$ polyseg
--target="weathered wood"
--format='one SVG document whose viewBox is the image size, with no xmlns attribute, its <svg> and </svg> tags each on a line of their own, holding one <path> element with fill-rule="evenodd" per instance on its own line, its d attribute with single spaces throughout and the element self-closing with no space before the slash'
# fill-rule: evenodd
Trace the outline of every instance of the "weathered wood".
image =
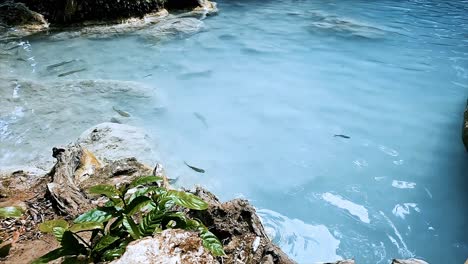
<svg viewBox="0 0 468 264">
<path fill-rule="evenodd" d="M 79 145 L 71 145 L 64 148 L 53 148 L 53 157 L 57 159 L 57 161 L 50 174 L 52 180 L 53 181 L 47 184 L 47 188 L 53 203 L 59 211 L 61 213 L 71 216 L 76 216 L 89 207 L 89 203 L 85 195 L 77 185 L 81 176 L 75 172 L 80 168 L 83 157 L 84 151 Z"/>
</svg>

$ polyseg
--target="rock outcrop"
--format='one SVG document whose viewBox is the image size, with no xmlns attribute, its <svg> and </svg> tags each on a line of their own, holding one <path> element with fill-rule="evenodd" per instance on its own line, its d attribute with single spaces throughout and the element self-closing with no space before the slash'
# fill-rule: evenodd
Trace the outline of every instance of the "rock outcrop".
<svg viewBox="0 0 468 264">
<path fill-rule="evenodd" d="M 467 105 L 464 113 L 464 117 L 462 129 L 462 139 L 467 151 L 468 151 L 468 102 L 467 100 Z"/>
<path fill-rule="evenodd" d="M 4 38 L 17 37 L 21 37 L 37 32 L 47 29 L 49 25 L 42 15 L 36 12 L 32 11 L 26 6 L 22 3 L 16 3 L 12 1 L 8 1 L 1 3 L 0 1 L 0 35 Z"/>
<path fill-rule="evenodd" d="M 26 4 L 30 9 L 40 13 L 51 23 L 62 24 L 80 23 L 89 20 L 104 21 L 120 19 L 131 17 L 138 17 L 162 9 L 162 1 L 156 0 L 111 0 L 106 1 L 84 0 L 44 0 L 40 1 L 32 0 L 17 0 Z"/>
<path fill-rule="evenodd" d="M 146 161 L 150 162 L 151 156 L 153 156 L 149 137 L 142 129 L 124 124 L 110 123 L 102 123 L 92 127 L 83 132 L 76 142 L 78 144 L 90 150 L 100 160 L 109 162 L 137 156 L 141 157 Z"/>
<path fill-rule="evenodd" d="M 228 256 L 218 259 L 220 262 L 229 264 L 240 263 L 246 263 L 285 264 L 294 263 L 291 259 L 276 246 L 271 241 L 268 237 L 260 220 L 255 210 L 247 200 L 237 199 L 222 203 L 213 194 L 202 188 L 198 188 L 193 192 L 211 205 L 206 211 L 195 211 L 189 212 L 193 217 L 199 219 L 223 242 L 225 251 Z"/>
<path fill-rule="evenodd" d="M 82 23 L 86 21 L 105 21 L 116 22 L 120 20 L 132 17 L 142 17 L 147 14 L 160 11 L 166 7 L 172 9 L 206 10 L 208 12 L 216 8 L 214 4 L 207 0 L 109 0 L 105 1 L 85 0 L 44 0 L 40 1 L 32 0 L 16 0 L 27 5 L 30 9 L 43 14 L 46 19 L 52 23 L 57 24 L 64 24 L 69 25 L 71 24 Z"/>
<path fill-rule="evenodd" d="M 127 247 L 126 251 L 120 259 L 111 262 L 111 264 L 136 264 L 155 263 L 176 264 L 180 263 L 195 264 L 215 264 L 220 263 L 202 246 L 202 241 L 197 233 L 188 231 L 173 229 L 168 229 L 154 236 L 153 238 L 149 237 L 130 243 Z"/>
</svg>

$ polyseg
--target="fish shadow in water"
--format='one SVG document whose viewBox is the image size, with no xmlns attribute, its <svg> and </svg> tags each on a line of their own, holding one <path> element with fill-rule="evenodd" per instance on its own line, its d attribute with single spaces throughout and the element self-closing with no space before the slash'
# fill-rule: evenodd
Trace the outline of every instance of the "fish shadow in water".
<svg viewBox="0 0 468 264">
<path fill-rule="evenodd" d="M 191 72 L 177 75 L 177 79 L 182 80 L 189 80 L 197 78 L 207 78 L 212 76 L 213 71 L 211 70 L 205 70 L 207 71 Z"/>
<path fill-rule="evenodd" d="M 193 114 L 197 120 L 198 119 L 206 128 L 208 128 L 208 124 L 205 117 L 199 113 L 198 112 L 194 112 Z"/>
</svg>

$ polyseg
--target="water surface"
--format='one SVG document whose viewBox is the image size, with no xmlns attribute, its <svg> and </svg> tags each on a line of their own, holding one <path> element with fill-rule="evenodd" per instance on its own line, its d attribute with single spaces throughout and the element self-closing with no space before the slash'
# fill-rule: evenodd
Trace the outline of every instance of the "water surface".
<svg viewBox="0 0 468 264">
<path fill-rule="evenodd" d="M 207 187 L 224 200 L 240 197 L 248 199 L 257 207 L 271 236 L 298 263 L 309 263 L 355 257 L 357 263 L 388 263 L 391 258 L 419 257 L 431 263 L 463 263 L 468 256 L 468 218 L 467 207 L 468 161 L 460 139 L 462 114 L 468 93 L 468 1 L 412 1 L 239 1 L 219 1 L 220 14 L 204 20 L 204 29 L 197 34 L 164 41 L 156 41 L 135 35 L 102 40 L 79 38 L 62 41 L 51 41 L 46 38 L 29 39 L 29 46 L 20 51 L 26 62 L 7 59 L 0 61 L 16 77 L 43 81 L 91 79 L 131 81 L 141 83 L 138 89 L 115 93 L 103 91 L 80 96 L 83 87 L 68 85 L 69 89 L 48 90 L 51 110 L 56 101 L 66 102 L 61 110 L 33 116 L 32 98 L 24 99 L 32 88 L 11 86 L 11 98 L 1 98 L 10 108 L 2 108 L 0 123 L 0 166 L 32 160 L 40 153 L 49 153 L 51 146 L 72 141 L 89 126 L 115 118 L 114 105 L 130 113 L 130 118 L 119 117 L 126 123 L 143 127 L 154 140 L 155 146 L 170 175 L 186 186 L 199 184 Z M 47 70 L 47 66 L 67 60 L 78 60 L 55 72 Z M 185 166 L 183 161 L 207 171 L 199 175 Z M 87 70 L 60 77 L 56 76 L 61 73 L 82 68 Z M 35 129 L 28 129 L 28 120 L 39 120 Z M 351 138 L 334 137 L 337 133 Z"/>
</svg>

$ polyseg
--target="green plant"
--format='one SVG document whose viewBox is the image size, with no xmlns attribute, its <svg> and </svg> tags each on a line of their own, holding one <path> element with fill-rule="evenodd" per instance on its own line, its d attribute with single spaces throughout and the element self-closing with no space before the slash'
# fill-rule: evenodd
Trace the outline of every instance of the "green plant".
<svg viewBox="0 0 468 264">
<path fill-rule="evenodd" d="M 0 218 L 11 218 L 9 217 L 17 218 L 21 216 L 22 214 L 22 209 L 18 207 L 10 206 L 12 207 L 0 207 Z"/>
<path fill-rule="evenodd" d="M 183 211 L 184 209 L 201 210 L 207 209 L 208 204 L 200 198 L 192 194 L 183 191 L 171 190 L 151 185 L 163 179 L 155 176 L 139 177 L 131 183 L 118 188 L 110 185 L 98 185 L 90 188 L 89 192 L 107 197 L 108 201 L 104 206 L 93 209 L 77 217 L 71 226 L 66 220 L 52 220 L 40 224 L 39 229 L 43 232 L 52 233 L 61 244 L 61 247 L 48 253 L 34 261 L 35 264 L 44 263 L 62 257 L 76 262 L 79 259 L 84 259 L 88 262 L 110 261 L 122 255 L 126 247 L 131 241 L 155 234 L 169 228 L 177 228 L 198 231 L 203 242 L 203 246 L 216 256 L 224 255 L 223 246 L 216 236 L 207 229 L 200 221 L 191 218 Z"/>
</svg>

